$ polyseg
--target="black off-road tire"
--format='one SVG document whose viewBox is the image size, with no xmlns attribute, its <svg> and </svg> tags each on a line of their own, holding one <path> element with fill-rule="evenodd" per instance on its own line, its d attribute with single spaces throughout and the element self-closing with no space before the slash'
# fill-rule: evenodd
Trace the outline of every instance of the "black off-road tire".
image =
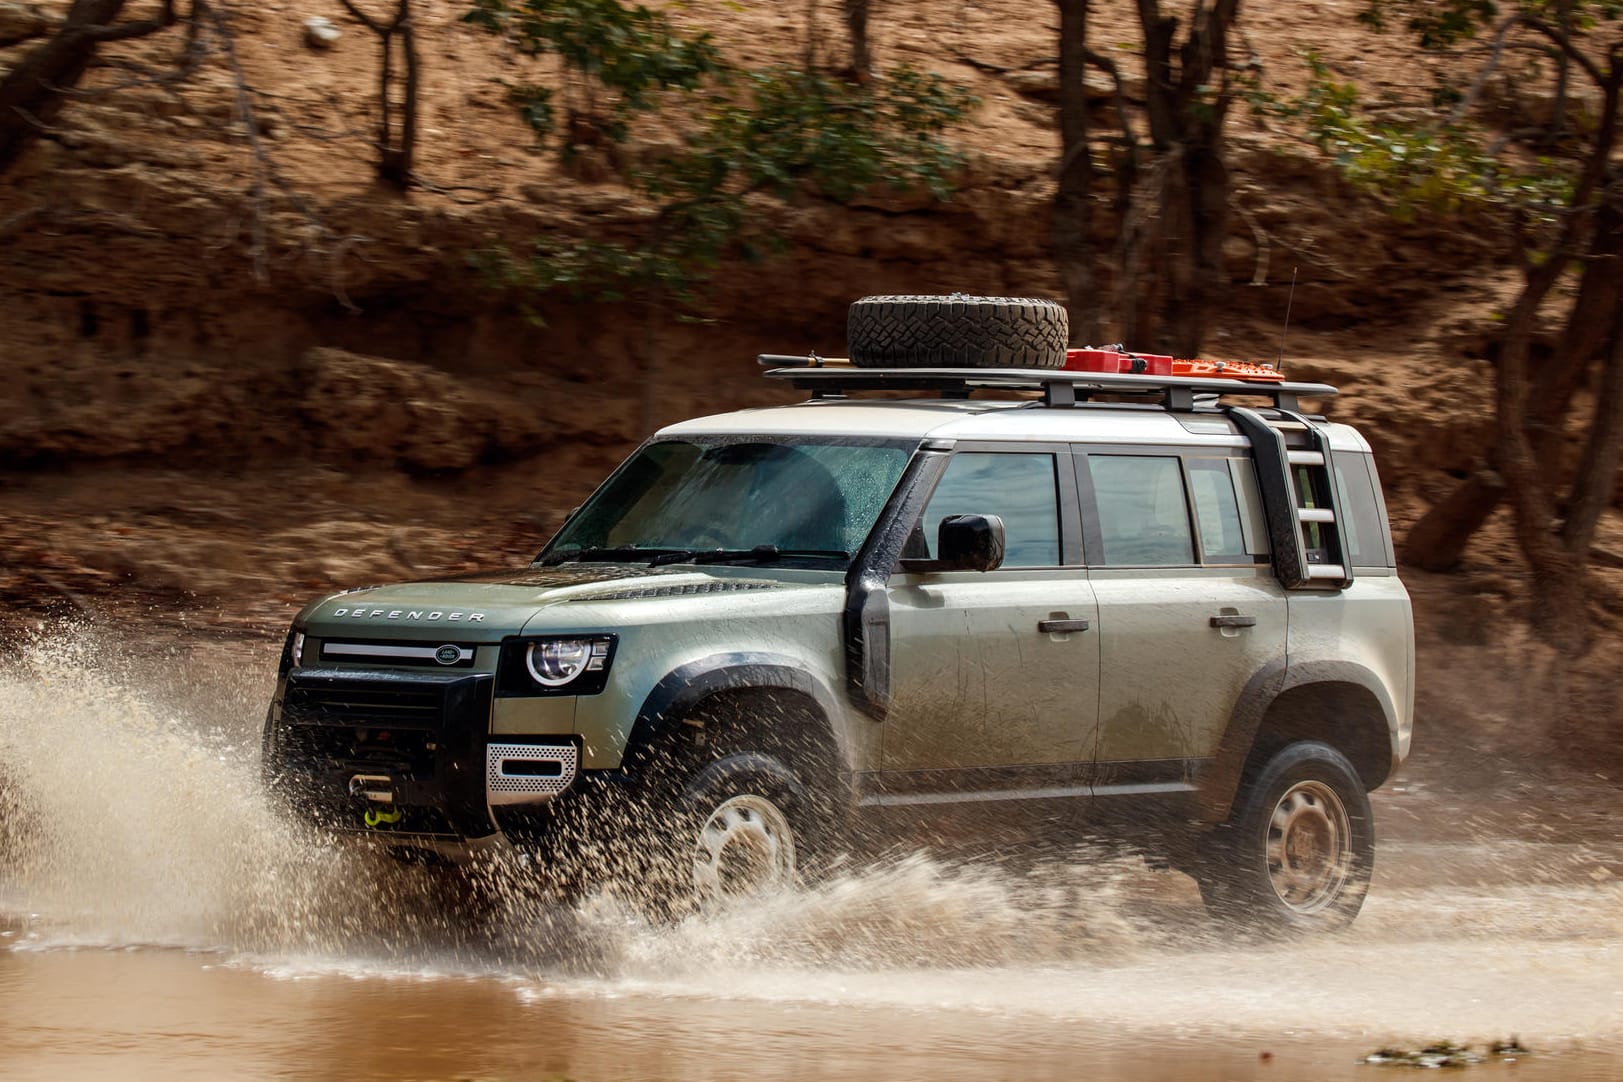
<svg viewBox="0 0 1623 1082">
<path fill-rule="evenodd" d="M 788 861 L 779 878 L 760 887 L 744 886 L 740 898 L 762 891 L 794 889 L 813 865 L 826 825 L 819 820 L 816 804 L 807 786 L 794 771 L 772 755 L 745 751 L 711 762 L 690 779 L 682 795 L 679 842 L 696 901 L 702 905 L 728 902 L 735 899 L 726 893 L 710 894 L 696 881 L 698 858 L 703 846 L 701 835 L 723 809 L 730 809 L 744 821 L 762 827 L 761 815 L 781 816 L 781 828 L 787 831 L 778 839 L 787 845 Z"/>
<path fill-rule="evenodd" d="M 1319 741 L 1304 741 L 1288 745 L 1273 756 L 1239 795 L 1232 818 L 1212 833 L 1188 871 L 1195 877 L 1209 912 L 1224 923 L 1266 934 L 1338 930 L 1350 924 L 1361 909 L 1373 869 L 1374 847 L 1373 817 L 1368 795 L 1354 767 L 1339 751 Z"/>
<path fill-rule="evenodd" d="M 851 303 L 848 313 L 848 342 L 851 364 L 861 367 L 1058 368 L 1064 365 L 1069 332 L 1066 310 L 1048 299 L 978 297 L 955 294 L 944 296 L 870 296 Z"/>
</svg>

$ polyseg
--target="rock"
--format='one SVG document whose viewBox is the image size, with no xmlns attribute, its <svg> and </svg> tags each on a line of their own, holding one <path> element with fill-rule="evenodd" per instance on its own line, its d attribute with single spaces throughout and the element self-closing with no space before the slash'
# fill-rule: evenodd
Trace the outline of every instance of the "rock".
<svg viewBox="0 0 1623 1082">
<path fill-rule="evenodd" d="M 313 16 L 304 20 L 304 41 L 307 46 L 316 50 L 328 50 L 342 37 L 342 31 L 327 18 L 320 16 Z"/>
<path fill-rule="evenodd" d="M 533 451 L 557 435 L 535 411 L 511 396 L 503 396 L 429 366 L 360 355 L 332 348 L 317 348 L 306 353 L 306 392 L 297 410 L 325 456 L 341 461 L 368 461 L 392 464 L 411 471 L 464 469 L 486 459 L 510 457 Z"/>
</svg>

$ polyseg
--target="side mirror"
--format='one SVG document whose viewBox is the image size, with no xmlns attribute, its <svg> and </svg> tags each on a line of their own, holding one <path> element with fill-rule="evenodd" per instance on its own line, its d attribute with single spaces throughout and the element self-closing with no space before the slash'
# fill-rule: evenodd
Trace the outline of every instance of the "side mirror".
<svg viewBox="0 0 1623 1082">
<path fill-rule="evenodd" d="M 938 529 L 937 564 L 939 570 L 973 570 L 985 572 L 997 569 L 1002 565 L 1005 557 L 1005 527 L 1001 517 L 994 515 L 963 514 L 943 517 Z"/>
</svg>

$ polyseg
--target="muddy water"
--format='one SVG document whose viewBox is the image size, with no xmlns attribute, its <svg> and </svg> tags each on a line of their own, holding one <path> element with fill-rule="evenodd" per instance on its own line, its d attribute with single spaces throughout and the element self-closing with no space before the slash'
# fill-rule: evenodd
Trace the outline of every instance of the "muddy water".
<svg viewBox="0 0 1623 1082">
<path fill-rule="evenodd" d="M 1079 848 L 1031 864 L 901 854 L 808 891 L 736 911 L 653 926 L 607 897 L 563 904 L 526 889 L 522 875 L 498 879 L 481 905 L 460 905 L 461 885 L 332 846 L 272 817 L 258 797 L 256 734 L 270 658 L 264 648 L 198 647 L 172 654 L 123 655 L 83 634 L 57 634 L 0 676 L 0 767 L 11 774 L 0 818 L 0 1077 L 637 1079 L 862 1078 L 1338 1079 L 1386 1074 L 1357 1061 L 1374 1046 L 1519 1037 L 1536 1052 L 1515 1064 L 1485 1063 L 1472 1074 L 1523 1079 L 1623 1079 L 1623 800 L 1606 778 L 1531 782 L 1487 766 L 1466 790 L 1436 761 L 1379 796 L 1380 866 L 1364 913 L 1350 934 L 1302 944 L 1237 944 L 1209 931 L 1186 879 Z"/>
</svg>

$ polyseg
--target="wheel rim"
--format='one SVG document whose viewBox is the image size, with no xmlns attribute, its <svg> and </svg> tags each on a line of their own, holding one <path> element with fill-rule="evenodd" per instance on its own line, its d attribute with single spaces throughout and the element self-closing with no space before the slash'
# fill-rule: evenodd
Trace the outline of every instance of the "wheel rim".
<svg viewBox="0 0 1623 1082">
<path fill-rule="evenodd" d="M 793 831 L 785 815 L 769 798 L 745 793 L 725 800 L 711 812 L 699 829 L 693 856 L 693 882 L 701 899 L 725 899 L 757 895 L 791 885 L 795 877 L 796 857 Z"/>
<path fill-rule="evenodd" d="M 1353 857 L 1350 819 L 1341 799 L 1330 786 L 1318 781 L 1302 781 L 1290 787 L 1280 797 L 1268 822 L 1265 849 L 1267 868 L 1272 887 L 1282 903 L 1291 910 L 1303 914 L 1318 913 L 1339 901 L 1352 874 Z"/>
</svg>

